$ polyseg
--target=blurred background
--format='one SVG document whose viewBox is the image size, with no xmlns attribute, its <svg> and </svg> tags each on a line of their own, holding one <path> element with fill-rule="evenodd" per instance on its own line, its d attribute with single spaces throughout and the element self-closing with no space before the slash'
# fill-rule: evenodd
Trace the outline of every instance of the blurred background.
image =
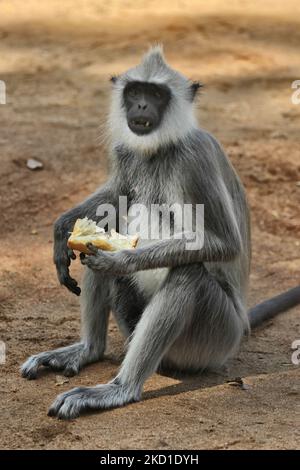
<svg viewBox="0 0 300 470">
<path fill-rule="evenodd" d="M 149 45 L 158 42 L 163 43 L 167 60 L 186 75 L 205 84 L 199 103 L 198 113 L 200 125 L 215 134 L 225 148 L 246 187 L 252 212 L 253 258 L 249 306 L 299 283 L 300 267 L 299 209 L 300 205 L 300 106 L 292 103 L 292 82 L 300 78 L 300 3 L 295 0 L 278 1 L 234 0 L 230 2 L 190 0 L 52 0 L 45 2 L 34 0 L 1 0 L 0 5 L 0 79 L 6 83 L 6 105 L 0 105 L 0 209 L 1 213 L 0 312 L 0 337 L 7 345 L 7 362 L 0 370 L 5 400 L 0 447 L 75 448 L 256 448 L 296 447 L 295 411 L 300 372 L 290 362 L 292 340 L 300 337 L 299 308 L 287 313 L 257 332 L 244 344 L 238 357 L 223 374 L 189 380 L 185 383 L 171 378 L 155 376 L 147 383 L 146 401 L 124 409 L 87 417 L 72 423 L 59 423 L 46 417 L 47 407 L 58 392 L 79 384 L 89 385 L 109 380 L 118 367 L 123 349 L 123 341 L 112 321 L 107 359 L 103 364 L 91 366 L 65 384 L 58 386 L 53 375 L 45 375 L 39 382 L 31 383 L 19 379 L 18 366 L 30 354 L 70 343 L 77 339 L 79 332 L 79 300 L 58 285 L 52 259 L 52 226 L 55 219 L 85 197 L 106 179 L 107 153 L 102 136 L 110 98 L 110 76 L 135 65 Z M 251 387 L 248 394 L 223 384 L 227 378 L 246 375 Z M 29 170 L 27 159 L 36 159 L 44 165 L 38 171 Z M 81 269 L 75 261 L 73 275 L 80 279 Z"/>
</svg>

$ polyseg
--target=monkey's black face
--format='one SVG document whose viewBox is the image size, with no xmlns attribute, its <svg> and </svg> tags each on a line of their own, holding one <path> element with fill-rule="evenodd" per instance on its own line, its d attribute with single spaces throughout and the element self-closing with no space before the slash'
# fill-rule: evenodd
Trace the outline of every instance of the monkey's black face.
<svg viewBox="0 0 300 470">
<path fill-rule="evenodd" d="M 167 86 L 144 82 L 139 82 L 135 81 L 127 84 L 124 90 L 123 98 L 126 111 L 128 125 L 132 132 L 138 135 L 145 135 L 150 133 L 159 127 L 163 117 L 171 98 L 171 92 Z"/>
</svg>

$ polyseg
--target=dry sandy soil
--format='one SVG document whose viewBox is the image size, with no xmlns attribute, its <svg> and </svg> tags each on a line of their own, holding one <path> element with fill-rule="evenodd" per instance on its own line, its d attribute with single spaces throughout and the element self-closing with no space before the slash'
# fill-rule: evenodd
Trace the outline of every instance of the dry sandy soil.
<svg viewBox="0 0 300 470">
<path fill-rule="evenodd" d="M 299 215 L 300 193 L 300 107 L 291 103 L 291 83 L 300 77 L 300 6 L 298 1 L 220 1 L 202 2 L 194 0 L 101 1 L 55 0 L 50 2 L 5 0 L 0 2 L 0 79 L 7 83 L 7 104 L 0 106 L 1 248 L 0 306 L 1 338 L 7 345 L 7 363 L 0 366 L 1 384 L 0 448 L 86 449 L 145 448 L 159 449 L 198 448 L 212 449 L 299 448 L 299 368 L 291 363 L 291 342 L 300 337 L 299 306 L 257 330 L 243 345 L 238 356 L 221 372 L 189 378 L 173 378 L 156 375 L 146 382 L 144 401 L 121 409 L 88 415 L 70 422 L 63 422 L 47 417 L 47 408 L 58 393 L 80 384 L 89 385 L 105 382 L 114 376 L 122 357 L 124 343 L 114 323 L 110 325 L 108 350 L 104 362 L 92 365 L 63 385 L 57 385 L 55 374 L 44 372 L 36 382 L 20 379 L 18 368 L 28 355 L 74 342 L 79 334 L 79 299 L 58 285 L 52 259 L 52 223 L 59 214 L 76 204 L 106 179 L 106 149 L 101 137 L 110 94 L 109 76 L 135 64 L 147 46 L 156 41 L 163 42 L 169 62 L 191 77 L 207 84 L 199 101 L 199 121 L 221 140 L 246 186 L 252 211 L 253 241 L 253 258 L 249 306 L 299 283 L 300 266 Z M 44 170 L 33 172 L 26 168 L 26 160 L 31 157 L 42 160 Z M 231 386 L 225 382 L 240 375 L 249 386 L 248 391 Z M 81 268 L 77 261 L 71 270 L 80 279 Z"/>
</svg>

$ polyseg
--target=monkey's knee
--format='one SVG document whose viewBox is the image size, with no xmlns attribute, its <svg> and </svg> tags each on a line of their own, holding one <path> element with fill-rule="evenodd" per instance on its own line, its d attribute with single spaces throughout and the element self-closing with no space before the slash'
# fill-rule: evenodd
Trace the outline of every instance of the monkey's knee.
<svg viewBox="0 0 300 470">
<path fill-rule="evenodd" d="M 188 373 L 194 373 L 209 369 L 215 369 L 224 365 L 229 359 L 235 355 L 241 342 L 244 332 L 243 325 L 235 311 L 226 312 L 223 317 L 219 316 L 219 320 L 217 325 L 213 325 L 210 321 L 200 323 L 197 318 L 172 345 L 165 355 L 162 362 L 162 368 L 170 369 Z"/>
<path fill-rule="evenodd" d="M 164 367 L 190 372 L 219 367 L 225 364 L 227 360 L 235 354 L 239 346 L 247 326 L 247 317 L 243 309 L 242 302 L 230 295 L 223 288 L 212 274 L 207 271 L 202 265 L 184 268 L 185 282 L 184 299 L 194 299 L 193 313 L 183 332 L 172 345 L 165 355 L 163 362 Z M 186 305 L 181 303 L 183 309 L 190 308 L 190 302 Z M 184 297 L 180 294 L 181 302 Z"/>
<path fill-rule="evenodd" d="M 209 343 L 207 358 L 207 366 L 205 360 L 203 365 L 207 368 L 217 368 L 222 366 L 237 353 L 245 331 L 245 326 L 238 313 L 234 308 L 231 309 L 226 311 L 220 319 L 219 327 L 215 334 L 212 332 L 209 339 L 210 345 Z"/>
</svg>

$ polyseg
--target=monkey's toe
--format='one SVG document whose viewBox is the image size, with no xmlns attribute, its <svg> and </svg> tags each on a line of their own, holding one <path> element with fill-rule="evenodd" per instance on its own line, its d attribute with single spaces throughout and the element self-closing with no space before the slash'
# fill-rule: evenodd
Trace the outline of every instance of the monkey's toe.
<svg viewBox="0 0 300 470">
<path fill-rule="evenodd" d="M 61 419 L 72 419 L 77 417 L 88 410 L 98 410 L 119 407 L 131 402 L 138 401 L 140 397 L 139 394 L 129 390 L 126 386 L 113 383 L 103 385 L 99 385 L 95 387 L 81 387 L 75 388 L 58 396 L 48 411 L 49 416 L 55 416 Z"/>
<path fill-rule="evenodd" d="M 74 365 L 72 366 L 67 366 L 64 370 L 63 368 L 62 374 L 67 377 L 72 377 L 79 374 L 80 370 L 78 366 Z"/>
<path fill-rule="evenodd" d="M 33 380 L 37 378 L 37 374 L 39 365 L 36 356 L 30 356 L 24 363 L 20 368 L 21 376 L 29 380 Z"/>
<path fill-rule="evenodd" d="M 84 408 L 84 398 L 88 389 L 88 387 L 78 387 L 58 395 L 56 399 L 50 407 L 48 411 L 48 416 L 54 417 L 56 416 L 60 419 L 72 419 L 78 417 L 80 413 Z"/>
<path fill-rule="evenodd" d="M 51 351 L 43 352 L 39 354 L 32 356 L 25 362 L 21 368 L 21 376 L 28 379 L 33 379 L 37 378 L 39 367 L 45 367 L 54 371 L 59 371 L 64 375 L 70 377 L 76 375 L 85 364 L 99 359 L 100 354 L 96 357 L 93 356 L 88 352 L 83 343 L 76 343 L 66 347 Z"/>
</svg>

